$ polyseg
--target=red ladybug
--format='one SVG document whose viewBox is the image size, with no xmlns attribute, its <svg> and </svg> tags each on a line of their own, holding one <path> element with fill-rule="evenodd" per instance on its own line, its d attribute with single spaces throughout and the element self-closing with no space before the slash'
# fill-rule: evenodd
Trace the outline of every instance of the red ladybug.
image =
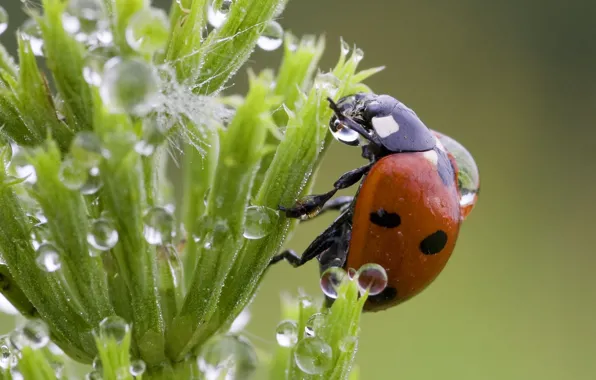
<svg viewBox="0 0 596 380">
<path fill-rule="evenodd" d="M 371 162 L 367 165 L 344 174 L 335 182 L 333 190 L 321 195 L 312 195 L 300 200 L 291 208 L 279 207 L 288 217 L 308 219 L 329 210 L 340 210 L 340 215 L 329 228 L 316 238 L 301 256 L 290 250 L 283 252 L 272 259 L 272 264 L 286 258 L 295 268 L 317 257 L 322 272 L 331 267 L 351 268 L 358 269 L 365 264 L 374 263 L 382 266 L 387 273 L 388 283 L 384 291 L 367 299 L 364 309 L 368 311 L 378 311 L 394 306 L 420 293 L 439 275 L 453 252 L 461 224 L 475 204 L 479 189 L 478 171 L 472 157 L 465 148 L 452 139 L 427 128 L 414 112 L 392 96 L 361 93 L 341 98 L 336 104 L 329 98 L 330 105 L 335 114 L 330 121 L 330 128 L 336 139 L 350 145 L 362 145 L 362 156 Z M 340 197 L 331 199 L 338 190 L 354 185 L 363 178 L 356 197 Z"/>
</svg>

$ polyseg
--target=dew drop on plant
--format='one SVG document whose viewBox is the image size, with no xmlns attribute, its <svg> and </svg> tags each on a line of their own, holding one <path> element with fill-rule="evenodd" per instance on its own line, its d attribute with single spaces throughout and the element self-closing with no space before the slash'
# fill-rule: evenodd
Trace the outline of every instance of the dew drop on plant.
<svg viewBox="0 0 596 380">
<path fill-rule="evenodd" d="M 377 264 L 364 264 L 357 272 L 357 283 L 361 293 L 368 291 L 369 295 L 376 295 L 381 293 L 386 288 L 388 281 L 387 273 L 383 267 Z"/>
<path fill-rule="evenodd" d="M 99 371 L 103 371 L 103 367 L 101 359 L 101 358 L 99 355 L 95 357 L 92 363 L 92 368 Z"/>
<path fill-rule="evenodd" d="M 359 133 L 343 125 L 339 120 L 335 120 L 335 122 L 330 126 L 330 130 L 334 138 L 339 141 L 346 144 L 351 145 L 359 145 L 359 141 L 360 137 Z"/>
<path fill-rule="evenodd" d="M 118 316 L 110 316 L 102 320 L 99 325 L 99 334 L 100 338 L 105 339 L 114 339 L 117 343 L 121 343 L 130 329 L 130 325 L 122 318 Z"/>
<path fill-rule="evenodd" d="M 24 377 L 21 371 L 15 366 L 12 366 L 10 370 L 10 375 L 12 380 L 24 380 Z"/>
<path fill-rule="evenodd" d="M 270 21 L 265 28 L 263 32 L 257 41 L 257 45 L 263 50 L 267 51 L 271 51 L 275 50 L 281 46 L 283 42 L 284 31 L 281 25 L 275 21 Z"/>
<path fill-rule="evenodd" d="M 107 61 L 113 58 L 116 54 L 115 48 L 100 46 L 89 51 L 85 57 L 83 65 L 83 79 L 89 84 L 98 87 L 100 86 L 102 81 L 104 68 Z"/>
<path fill-rule="evenodd" d="M 341 85 L 340 80 L 336 76 L 331 73 L 321 73 L 316 76 L 314 83 L 315 88 L 321 91 L 326 91 L 332 98 L 336 96 L 338 90 Z"/>
<path fill-rule="evenodd" d="M 143 140 L 139 140 L 141 141 L 136 142 L 134 146 L 134 150 L 139 154 L 143 156 L 151 156 L 155 150 L 155 145 L 152 144 L 147 141 Z"/>
<path fill-rule="evenodd" d="M 63 23 L 67 32 L 75 36 L 75 39 L 81 42 L 88 42 L 92 37 L 97 38 L 97 35 L 105 34 L 106 32 L 111 34 L 108 29 L 109 25 L 107 17 L 107 13 L 103 5 L 102 0 L 70 0 L 62 17 Z"/>
<path fill-rule="evenodd" d="M 114 247 L 118 241 L 118 233 L 114 225 L 110 220 L 101 218 L 96 220 L 91 224 L 89 232 L 87 236 L 87 240 L 90 245 L 94 248 L 101 251 L 105 251 L 110 249 Z"/>
<path fill-rule="evenodd" d="M 345 352 L 354 352 L 356 348 L 358 341 L 358 337 L 349 335 L 342 338 L 339 344 L 339 347 L 340 351 Z"/>
<path fill-rule="evenodd" d="M 142 60 L 131 58 L 123 59 L 119 57 L 111 58 L 105 65 L 100 88 L 100 94 L 105 106 L 113 113 L 120 113 L 127 112 L 138 116 L 142 116 L 151 111 L 156 102 L 159 92 L 158 80 L 157 75 L 152 66 Z"/>
<path fill-rule="evenodd" d="M 94 370 L 92 370 L 85 375 L 85 380 L 102 380 L 103 378 L 102 371 Z"/>
<path fill-rule="evenodd" d="M 357 63 L 361 61 L 364 57 L 364 53 L 362 49 L 358 48 L 357 47 L 354 51 L 353 56 L 353 60 Z"/>
<path fill-rule="evenodd" d="M 325 325 L 326 317 L 324 313 L 315 313 L 308 319 L 305 325 L 305 335 L 311 337 L 316 336 Z"/>
<path fill-rule="evenodd" d="M 80 189 L 81 194 L 86 195 L 91 195 L 97 193 L 103 185 L 100 175 L 99 169 L 97 167 L 93 167 L 88 170 L 87 180 Z"/>
<path fill-rule="evenodd" d="M 299 342 L 296 346 L 294 354 L 294 358 L 297 365 L 303 372 L 312 375 L 316 375 L 324 373 L 327 370 L 331 368 L 333 356 L 332 348 L 324 341 L 317 337 L 306 337 Z"/>
<path fill-rule="evenodd" d="M 211 189 L 212 188 L 208 188 L 205 192 L 204 198 L 203 201 L 205 206 L 208 206 L 209 197 Z"/>
<path fill-rule="evenodd" d="M 143 233 L 146 240 L 149 244 L 156 245 L 160 245 L 171 242 L 174 232 L 174 220 L 173 216 L 169 211 L 162 207 L 151 207 L 145 214 L 143 219 L 144 225 Z"/>
<path fill-rule="evenodd" d="M 291 320 L 286 320 L 281 322 L 277 325 L 276 332 L 276 339 L 278 344 L 283 347 L 292 347 L 297 343 L 298 339 L 298 326 L 296 322 Z"/>
<path fill-rule="evenodd" d="M 71 158 L 67 158 L 60 164 L 59 177 L 60 181 L 63 183 L 65 187 L 71 190 L 79 190 L 84 185 L 87 180 L 88 176 L 88 170 L 83 166 L 79 164 Z"/>
<path fill-rule="evenodd" d="M 465 219 L 470 213 L 474 207 L 478 197 L 479 185 L 479 171 L 474 159 L 468 150 L 458 142 L 452 138 L 438 132 L 433 131 L 446 151 L 453 155 L 458 167 L 458 174 L 457 178 L 460 197 L 460 203 L 462 218 Z"/>
<path fill-rule="evenodd" d="M 3 336 L 1 337 L 0 338 L 0 368 L 4 369 L 8 369 L 10 367 L 12 352 L 11 344 L 8 336 Z"/>
<path fill-rule="evenodd" d="M 338 295 L 338 289 L 342 282 L 346 276 L 346 272 L 342 268 L 336 267 L 331 267 L 325 270 L 321 276 L 320 283 L 321 288 L 324 294 L 329 298 L 336 299 Z"/>
<path fill-rule="evenodd" d="M 341 55 L 344 56 L 348 54 L 350 50 L 350 48 L 347 42 L 342 38 L 340 42 L 341 46 Z"/>
<path fill-rule="evenodd" d="M 348 276 L 350 280 L 354 280 L 357 274 L 357 270 L 353 268 L 348 268 L 347 273 Z"/>
<path fill-rule="evenodd" d="M 61 268 L 61 259 L 57 248 L 52 244 L 47 242 L 43 242 L 37 249 L 36 252 L 36 263 L 40 269 L 46 272 L 54 272 Z"/>
<path fill-rule="evenodd" d="M 276 211 L 270 208 L 263 206 L 249 206 L 246 210 L 246 216 L 243 236 L 248 239 L 260 239 L 268 235 L 272 230 L 278 220 L 279 217 Z"/>
<path fill-rule="evenodd" d="M 129 371 L 131 375 L 136 376 L 140 376 L 144 373 L 146 369 L 146 365 L 144 361 L 140 359 L 136 359 L 138 360 L 133 360 L 130 365 Z"/>
<path fill-rule="evenodd" d="M 165 47 L 169 37 L 169 20 L 167 15 L 163 10 L 151 7 L 140 10 L 131 17 L 125 32 L 126 40 L 129 46 L 137 52 L 151 54 Z"/>
<path fill-rule="evenodd" d="M 252 345 L 243 337 L 232 335 L 224 335 L 211 340 L 202 348 L 197 361 L 200 370 L 208 380 L 221 379 L 223 374 L 225 379 L 251 379 L 257 367 L 257 358 L 256 353 Z"/>
<path fill-rule="evenodd" d="M 4 32 L 5 32 L 8 26 L 9 16 L 8 17 L 8 13 L 1 5 L 0 8 L 0 35 Z"/>
<path fill-rule="evenodd" d="M 220 7 L 217 9 L 215 9 L 213 0 L 209 5 L 207 11 L 207 15 L 209 24 L 215 28 L 219 28 L 224 24 L 227 19 L 230 9 L 233 3 L 233 0 L 223 0 Z"/>
<path fill-rule="evenodd" d="M 102 145 L 100 139 L 94 132 L 85 131 L 77 133 L 71 144 L 70 149 L 71 154 L 76 163 L 86 168 L 89 168 L 98 166 L 102 158 Z"/>
<path fill-rule="evenodd" d="M 41 30 L 35 19 L 29 18 L 23 23 L 19 29 L 19 33 L 23 39 L 29 41 L 31 48 L 32 53 L 37 56 L 43 56 L 43 45 L 44 43 Z"/>
<path fill-rule="evenodd" d="M 49 335 L 49 330 L 47 324 L 43 321 L 39 319 L 33 319 L 26 322 L 22 329 L 22 333 L 24 340 L 25 345 L 30 347 L 34 349 L 39 349 L 44 347 L 48 344 L 50 340 Z"/>
<path fill-rule="evenodd" d="M 14 172 L 19 179 L 24 179 L 24 182 L 30 184 L 35 184 L 37 181 L 37 175 L 35 167 L 30 163 L 24 151 L 20 149 L 14 156 L 11 162 L 11 166 L 14 170 Z"/>
</svg>

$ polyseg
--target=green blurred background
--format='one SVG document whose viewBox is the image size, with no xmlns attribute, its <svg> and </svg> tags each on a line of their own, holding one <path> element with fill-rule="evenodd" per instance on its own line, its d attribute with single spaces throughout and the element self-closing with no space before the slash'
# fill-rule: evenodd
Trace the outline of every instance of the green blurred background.
<svg viewBox="0 0 596 380">
<path fill-rule="evenodd" d="M 589 235 L 596 234 L 594 198 L 596 187 L 595 162 L 589 151 L 594 151 L 596 86 L 596 1 L 511 0 L 393 1 L 384 0 L 291 0 L 279 23 L 296 34 L 325 33 L 328 46 L 321 67 L 331 69 L 338 55 L 340 36 L 365 50 L 364 67 L 386 65 L 387 69 L 367 82 L 376 93 L 389 93 L 412 107 L 429 126 L 457 139 L 473 153 L 481 170 L 482 193 L 478 205 L 464 225 L 455 253 L 444 272 L 424 293 L 392 310 L 363 316 L 361 343 L 357 358 L 363 379 L 451 380 L 504 379 L 596 379 L 596 248 Z M 313 294 L 318 292 L 318 270 L 314 262 L 298 270 L 282 264 L 269 273 L 252 307 L 252 319 L 248 328 L 255 343 L 267 351 L 275 347 L 274 328 L 278 321 L 280 292 L 301 289 Z M 340 174 L 363 163 L 358 149 L 332 144 L 321 169 L 314 191 L 326 191 Z M 300 226 L 288 246 L 300 251 L 334 218 L 330 215 Z M 19 0 L 1 0 L 11 15 L 11 28 L 0 37 L 0 41 L 14 50 L 14 29 L 24 21 Z M 281 51 L 255 53 L 248 65 L 254 68 L 277 67 Z M 246 74 L 240 73 L 234 91 L 242 92 Z M 2 330 L 13 328 L 11 320 L 4 320 Z"/>
</svg>

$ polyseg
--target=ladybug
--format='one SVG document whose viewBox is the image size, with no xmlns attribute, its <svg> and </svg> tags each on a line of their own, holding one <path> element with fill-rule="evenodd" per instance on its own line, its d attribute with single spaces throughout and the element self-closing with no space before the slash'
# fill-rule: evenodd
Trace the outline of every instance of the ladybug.
<svg viewBox="0 0 596 380">
<path fill-rule="evenodd" d="M 327 229 L 314 240 L 300 257 L 292 249 L 280 253 L 271 260 L 271 265 L 285 259 L 294 267 L 298 267 L 317 257 L 322 272 L 331 267 L 352 268 L 357 269 L 368 263 L 380 264 L 387 272 L 388 284 L 381 293 L 369 296 L 364 307 L 364 311 L 380 311 L 399 304 L 415 296 L 432 283 L 444 268 L 454 249 L 462 222 L 474 206 L 479 192 L 479 179 L 476 164 L 468 151 L 453 139 L 428 128 L 412 110 L 391 96 L 366 93 L 358 93 L 341 98 L 337 103 L 329 98 L 330 107 L 334 112 L 328 126 L 336 139 L 349 145 L 362 147 L 362 156 L 368 160 L 368 164 L 344 174 L 336 181 L 332 190 L 324 194 L 307 196 L 291 207 L 280 207 L 287 217 L 307 220 L 330 210 L 340 211 L 340 215 Z M 361 181 L 355 197 L 333 197 L 338 190 L 349 187 Z"/>
</svg>

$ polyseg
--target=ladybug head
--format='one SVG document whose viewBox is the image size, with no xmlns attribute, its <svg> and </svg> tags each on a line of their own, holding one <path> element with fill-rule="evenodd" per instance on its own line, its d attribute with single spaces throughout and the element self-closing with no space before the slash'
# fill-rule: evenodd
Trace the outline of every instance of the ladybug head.
<svg viewBox="0 0 596 380">
<path fill-rule="evenodd" d="M 331 102 L 331 107 L 335 113 L 330 120 L 330 129 L 336 139 L 349 145 L 359 145 L 362 138 L 377 146 L 378 149 L 393 153 L 431 150 L 436 144 L 436 140 L 432 133 L 411 109 L 391 96 L 368 93 L 358 93 L 341 98 L 337 103 Z"/>
</svg>

